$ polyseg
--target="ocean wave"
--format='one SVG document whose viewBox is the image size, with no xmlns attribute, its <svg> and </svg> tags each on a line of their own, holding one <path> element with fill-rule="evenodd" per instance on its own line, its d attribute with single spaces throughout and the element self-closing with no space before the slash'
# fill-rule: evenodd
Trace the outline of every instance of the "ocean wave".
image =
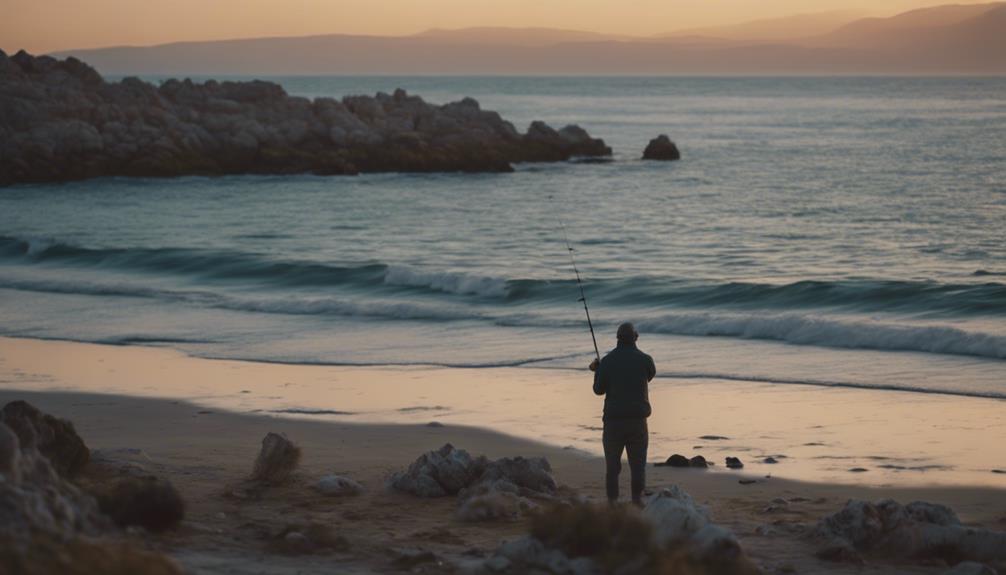
<svg viewBox="0 0 1006 575">
<path fill-rule="evenodd" d="M 699 336 L 711 336 L 780 341 L 791 344 L 841 348 L 889 351 L 907 351 L 1006 359 L 1006 336 L 964 330 L 946 326 L 888 323 L 876 321 L 858 321 L 793 314 L 766 315 L 758 314 L 730 314 L 686 313 L 682 314 L 668 314 L 635 322 L 640 330 L 672 335 Z"/>
<path fill-rule="evenodd" d="M 579 297 L 575 281 L 569 278 L 553 279 L 521 279 L 464 270 L 440 270 L 377 262 L 338 266 L 324 262 L 278 259 L 252 252 L 203 250 L 187 248 L 87 248 L 46 238 L 24 239 L 0 236 L 0 261 L 27 264 L 47 264 L 149 273 L 216 282 L 230 281 L 252 286 L 291 288 L 321 288 L 344 286 L 374 293 L 405 288 L 440 296 L 472 296 L 514 304 L 554 302 Z M 944 283 L 929 281 L 873 280 L 861 279 L 807 280 L 781 284 L 734 281 L 697 280 L 667 277 L 639 277 L 588 279 L 585 285 L 590 302 L 610 306 L 694 309 L 718 308 L 744 311 L 767 310 L 820 309 L 860 312 L 886 312 L 911 314 L 978 315 L 1006 316 L 1006 283 L 979 280 L 972 283 Z M 997 272 L 984 271 L 974 277 L 995 276 Z"/>
<path fill-rule="evenodd" d="M 476 295 L 488 297 L 505 297 L 507 292 L 507 279 L 454 271 L 427 271 L 405 266 L 392 265 L 388 267 L 384 276 L 384 283 L 389 285 L 426 288 L 436 291 L 464 295 Z"/>
</svg>

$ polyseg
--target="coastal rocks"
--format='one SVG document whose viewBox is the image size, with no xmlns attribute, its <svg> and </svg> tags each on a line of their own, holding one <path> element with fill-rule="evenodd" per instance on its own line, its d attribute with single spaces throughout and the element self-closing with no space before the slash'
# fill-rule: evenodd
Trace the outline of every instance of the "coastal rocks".
<svg viewBox="0 0 1006 575">
<path fill-rule="evenodd" d="M 99 534 L 109 527 L 108 521 L 100 512 L 95 500 L 59 475 L 47 459 L 34 447 L 21 448 L 16 435 L 7 425 L 0 423 L 0 443 L 13 449 L 4 449 L 0 467 L 7 470 L 0 479 L 0 538 L 10 544 L 12 539 L 20 545 L 27 546 L 33 533 L 42 533 L 64 539 L 83 534 Z"/>
<path fill-rule="evenodd" d="M 675 143 L 671 141 L 667 135 L 662 134 L 650 141 L 643 152 L 643 160 L 675 161 L 681 158 L 680 152 Z"/>
<path fill-rule="evenodd" d="M 682 455 L 678 454 L 673 454 L 664 462 L 655 464 L 658 466 L 665 466 L 681 468 L 686 468 L 690 466 L 690 462 L 688 458 Z"/>
<path fill-rule="evenodd" d="M 730 469 L 743 469 L 744 465 L 739 458 L 735 457 L 726 457 L 725 459 L 726 467 Z"/>
<path fill-rule="evenodd" d="M 705 509 L 696 505 L 692 498 L 676 485 L 662 490 L 649 498 L 643 510 L 643 516 L 648 519 L 654 528 L 654 537 L 660 545 L 666 546 L 676 544 L 690 539 L 709 524 L 709 519 Z"/>
<path fill-rule="evenodd" d="M 690 459 L 680 454 L 673 454 L 664 462 L 658 462 L 653 465 L 658 466 L 665 466 L 679 468 L 699 468 L 704 469 L 710 467 L 707 461 L 702 455 L 696 455 Z"/>
<path fill-rule="evenodd" d="M 908 560 L 924 560 L 941 559 L 953 563 L 965 560 L 984 562 L 1006 561 L 1006 533 L 962 526 L 955 513 L 945 506 L 923 502 L 915 502 L 904 506 L 890 499 L 873 503 L 851 499 L 842 510 L 821 520 L 812 535 L 826 544 L 821 553 L 830 549 L 844 550 L 825 553 L 845 560 L 864 554 L 870 554 L 887 559 Z"/>
<path fill-rule="evenodd" d="M 626 575 L 658 573 L 702 573 L 745 574 L 758 572 L 746 557 L 734 537 L 726 530 L 709 522 L 703 511 L 697 508 L 686 493 L 677 488 L 672 488 L 652 498 L 648 504 L 649 511 L 640 512 L 632 508 L 582 504 L 555 507 L 533 516 L 529 535 L 502 544 L 491 557 L 483 562 L 483 571 L 514 573 L 540 572 L 558 574 L 583 574 L 618 573 Z M 664 514 L 676 515 L 678 509 L 688 507 L 695 516 L 695 523 L 683 528 L 680 521 L 666 522 Z M 673 523 L 676 534 L 668 538 L 668 526 Z"/>
<path fill-rule="evenodd" d="M 322 477 L 315 483 L 314 487 L 320 494 L 331 497 L 340 497 L 357 495 L 363 492 L 363 488 L 361 484 L 351 479 L 336 475 L 327 475 Z"/>
<path fill-rule="evenodd" d="M 279 85 L 264 81 L 236 82 L 169 80 L 157 86 L 132 78 L 107 83 L 90 67 L 71 57 L 65 60 L 32 56 L 22 51 L 10 58 L 0 51 L 0 185 L 27 182 L 62 181 L 104 176 L 164 176 L 252 173 L 288 174 L 309 173 L 328 175 L 394 171 L 417 172 L 507 172 L 515 162 L 565 161 L 572 158 L 610 156 L 610 148 L 575 125 L 556 130 L 541 122 L 532 123 L 525 135 L 494 112 L 484 110 L 471 98 L 437 107 L 399 89 L 392 94 L 310 99 L 288 95 Z"/>
<path fill-rule="evenodd" d="M 251 480 L 271 485 L 279 485 L 286 481 L 296 468 L 299 463 L 301 452 L 300 448 L 282 434 L 270 432 L 262 439 L 262 446 L 253 468 Z"/>
<path fill-rule="evenodd" d="M 456 449 L 450 444 L 446 444 L 440 449 L 423 454 L 403 472 L 394 473 L 389 482 L 392 488 L 422 497 L 442 497 L 456 494 L 466 487 L 474 483 L 483 473 L 488 462 L 483 458 L 473 458 L 464 450 Z"/>
<path fill-rule="evenodd" d="M 169 481 L 154 476 L 138 477 L 129 476 L 119 480 L 111 489 L 96 493 L 101 511 L 110 517 L 119 527 L 140 526 L 152 532 L 160 532 L 177 526 L 185 516 L 185 504 L 179 492 Z"/>
<path fill-rule="evenodd" d="M 491 521 L 515 519 L 537 508 L 535 500 L 554 501 L 559 490 L 550 465 L 545 458 L 512 457 L 490 461 L 484 457 L 473 458 L 468 452 L 446 444 L 440 449 L 423 454 L 403 472 L 394 473 L 389 481 L 389 486 L 394 489 L 422 497 L 440 497 L 456 495 L 459 503 L 457 517 L 464 521 Z"/>
<path fill-rule="evenodd" d="M 325 524 L 312 522 L 304 525 L 287 525 L 269 537 L 267 548 L 274 552 L 291 555 L 313 554 L 327 552 L 347 550 L 350 545 L 346 538 L 338 534 L 329 526 Z"/>
<path fill-rule="evenodd" d="M 44 413 L 25 401 L 13 401 L 4 406 L 0 413 L 0 422 L 4 423 L 17 435 L 20 446 L 25 449 L 37 449 L 62 476 L 71 477 L 88 463 L 90 451 L 75 430 L 71 422 Z"/>
</svg>

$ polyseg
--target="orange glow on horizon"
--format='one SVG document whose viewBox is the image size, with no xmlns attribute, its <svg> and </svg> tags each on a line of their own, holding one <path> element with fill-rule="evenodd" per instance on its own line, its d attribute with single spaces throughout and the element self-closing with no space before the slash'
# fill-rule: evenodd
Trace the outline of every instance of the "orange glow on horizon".
<svg viewBox="0 0 1006 575">
<path fill-rule="evenodd" d="M 181 41 L 322 34 L 406 35 L 432 28 L 459 28 L 479 26 L 558 28 L 639 36 L 655 35 L 689 28 L 735 24 L 747 21 L 829 11 L 852 11 L 859 15 L 886 16 L 920 7 L 963 2 L 951 0 L 822 0 L 811 3 L 803 0 L 386 0 L 379 3 L 368 0 L 178 0 L 171 2 L 131 0 L 4 0 L 0 25 L 0 48 L 10 53 L 22 48 L 34 53 L 122 45 L 150 45 Z"/>
</svg>

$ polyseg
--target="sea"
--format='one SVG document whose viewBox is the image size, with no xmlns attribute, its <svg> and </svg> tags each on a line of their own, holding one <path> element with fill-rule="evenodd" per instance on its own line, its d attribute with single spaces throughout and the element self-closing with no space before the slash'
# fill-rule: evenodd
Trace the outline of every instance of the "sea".
<svg viewBox="0 0 1006 575">
<path fill-rule="evenodd" d="M 601 355 L 613 346 L 617 324 L 631 320 L 640 331 L 639 346 L 655 358 L 658 385 L 688 379 L 871 388 L 1006 399 L 1006 78 L 756 77 L 539 78 L 534 77 L 272 77 L 290 93 L 311 97 L 390 92 L 400 87 L 438 104 L 471 96 L 524 131 L 533 119 L 558 127 L 576 123 L 614 147 L 613 161 L 517 165 L 513 174 L 408 174 L 192 177 L 165 179 L 116 178 L 0 188 L 0 335 L 174 348 L 195 356 L 306 364 L 584 370 L 595 353 L 570 255 L 575 258 Z M 641 161 L 643 147 L 658 134 L 668 134 L 683 153 L 678 162 Z"/>
</svg>

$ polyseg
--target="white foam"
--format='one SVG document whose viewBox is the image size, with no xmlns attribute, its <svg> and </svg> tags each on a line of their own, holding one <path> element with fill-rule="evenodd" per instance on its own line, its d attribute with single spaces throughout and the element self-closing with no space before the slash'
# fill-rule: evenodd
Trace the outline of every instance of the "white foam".
<svg viewBox="0 0 1006 575">
<path fill-rule="evenodd" d="M 393 265 L 388 268 L 384 278 L 384 284 L 411 287 L 423 287 L 438 291 L 462 295 L 476 295 L 490 297 L 504 297 L 506 293 L 506 279 L 453 271 L 426 271 L 406 266 Z"/>
<path fill-rule="evenodd" d="M 667 334 L 697 336 L 718 336 L 781 341 L 794 344 L 845 348 L 924 352 L 1006 359 L 1006 336 L 961 330 L 953 327 L 918 324 L 902 324 L 861 320 L 845 320 L 797 314 L 779 314 L 775 315 L 747 314 L 680 313 L 670 314 L 636 322 L 640 330 Z"/>
</svg>

